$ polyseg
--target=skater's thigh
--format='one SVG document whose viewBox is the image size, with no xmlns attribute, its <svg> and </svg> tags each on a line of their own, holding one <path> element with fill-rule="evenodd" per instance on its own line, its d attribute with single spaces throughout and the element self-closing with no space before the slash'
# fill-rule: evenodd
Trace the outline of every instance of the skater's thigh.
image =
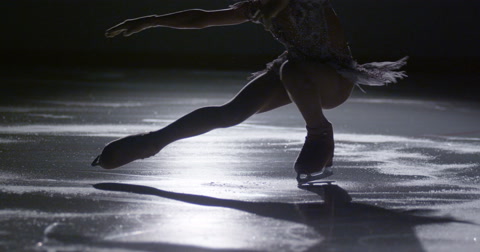
<svg viewBox="0 0 480 252">
<path fill-rule="evenodd" d="M 265 112 L 279 107 L 291 103 L 290 99 L 278 75 L 272 71 L 268 71 L 251 81 L 229 102 L 225 106 L 241 110 L 246 110 L 253 114 Z"/>
<path fill-rule="evenodd" d="M 296 89 L 297 93 L 307 92 L 306 93 L 305 97 L 313 97 L 316 95 L 321 100 L 322 108 L 328 109 L 333 108 L 343 103 L 350 95 L 354 85 L 351 81 L 342 76 L 331 66 L 325 63 L 313 61 L 295 61 L 289 60 L 282 65 L 281 72 L 281 78 L 287 90 Z"/>
</svg>

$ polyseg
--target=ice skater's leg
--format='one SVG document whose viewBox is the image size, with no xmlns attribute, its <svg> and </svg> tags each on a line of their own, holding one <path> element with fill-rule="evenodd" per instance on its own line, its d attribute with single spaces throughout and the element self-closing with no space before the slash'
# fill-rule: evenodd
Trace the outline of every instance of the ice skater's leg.
<svg viewBox="0 0 480 252">
<path fill-rule="evenodd" d="M 174 141 L 202 134 L 217 128 L 227 128 L 239 124 L 254 114 L 269 110 L 291 103 L 287 94 L 278 76 L 274 72 L 269 72 L 253 80 L 248 84 L 230 101 L 223 105 L 200 108 L 181 118 L 162 129 L 154 133 L 158 138 L 158 142 L 162 142 L 162 145 L 166 145 Z"/>
<path fill-rule="evenodd" d="M 162 129 L 145 134 L 128 136 L 110 143 L 105 147 L 100 156 L 96 159 L 92 165 L 99 165 L 104 168 L 111 169 L 118 167 L 138 159 L 146 158 L 154 155 L 167 145 L 177 140 L 186 138 L 202 134 L 217 128 L 224 128 L 239 124 L 254 114 L 272 109 L 290 103 L 289 98 L 281 81 L 278 75 L 272 72 L 267 72 L 248 83 L 231 101 L 221 106 L 214 106 L 201 108 L 190 113 Z"/>
<path fill-rule="evenodd" d="M 324 115 L 323 108 L 333 108 L 343 103 L 349 96 L 353 87 L 352 83 L 341 76 L 331 67 L 327 65 L 319 63 L 304 61 L 297 62 L 289 61 L 282 66 L 282 81 L 291 99 L 299 109 L 305 121 L 308 132 L 305 143 L 298 157 L 294 167 L 297 173 L 308 174 L 322 172 L 325 167 L 331 166 L 334 149 L 333 130 L 331 124 Z"/>
<path fill-rule="evenodd" d="M 299 109 L 308 127 L 313 128 L 324 126 L 328 121 L 323 114 L 323 109 L 330 109 L 338 106 L 345 102 L 350 95 L 353 88 L 353 83 L 338 74 L 334 68 L 326 64 L 316 62 L 302 61 L 287 61 L 282 65 L 281 72 L 281 79 L 291 99 Z"/>
</svg>

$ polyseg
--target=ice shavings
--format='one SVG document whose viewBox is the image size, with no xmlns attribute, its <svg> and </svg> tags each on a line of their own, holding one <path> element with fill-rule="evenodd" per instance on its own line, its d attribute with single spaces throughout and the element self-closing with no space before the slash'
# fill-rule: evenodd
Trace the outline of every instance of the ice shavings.
<svg viewBox="0 0 480 252">
<path fill-rule="evenodd" d="M 40 114 L 32 113 L 28 115 L 35 117 L 39 117 L 49 119 L 73 119 L 74 117 L 75 116 L 61 115 L 45 114 Z"/>
<path fill-rule="evenodd" d="M 0 144 L 5 144 L 16 143 L 20 141 L 18 140 L 10 139 L 0 138 Z"/>
<path fill-rule="evenodd" d="M 432 138 L 413 138 L 393 136 L 377 135 L 339 134 L 336 137 L 337 142 L 336 146 L 335 157 L 339 160 L 351 163 L 362 163 L 363 169 L 373 169 L 383 174 L 398 176 L 407 176 L 409 179 L 409 183 L 416 183 L 413 181 L 421 181 L 422 184 L 445 183 L 452 177 L 467 183 L 476 181 L 469 172 L 480 167 L 480 146 L 476 142 L 468 141 L 449 141 L 444 139 Z M 442 157 L 442 162 L 439 162 L 439 157 Z M 465 173 L 465 175 L 460 175 L 460 173 Z"/>
</svg>

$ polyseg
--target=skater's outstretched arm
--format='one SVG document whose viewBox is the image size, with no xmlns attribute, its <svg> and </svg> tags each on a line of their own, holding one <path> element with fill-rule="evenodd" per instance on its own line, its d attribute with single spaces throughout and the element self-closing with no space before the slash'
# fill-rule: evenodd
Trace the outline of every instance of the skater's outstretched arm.
<svg viewBox="0 0 480 252">
<path fill-rule="evenodd" d="M 124 36 L 129 36 L 149 28 L 158 27 L 166 27 L 178 29 L 200 29 L 213 26 L 218 26 L 237 25 L 249 21 L 249 17 L 244 14 L 252 7 L 248 3 L 238 5 L 226 9 L 216 10 L 191 9 L 162 15 L 152 15 L 133 19 L 129 19 L 107 30 L 105 36 L 111 38 L 121 34 Z M 284 9 L 288 4 L 290 0 L 259 0 L 259 9 L 253 18 L 258 20 L 260 19 L 269 20 L 274 17 Z"/>
<path fill-rule="evenodd" d="M 221 26 L 241 24 L 248 21 L 247 17 L 244 14 L 244 10 L 241 8 L 226 8 L 228 9 L 214 10 L 209 10 L 193 9 L 162 15 L 152 15 L 133 19 L 129 19 L 107 30 L 106 37 L 114 37 L 120 34 L 124 36 L 129 36 L 149 28 L 158 27 L 166 27 L 178 29 L 200 29 L 213 26 Z"/>
</svg>

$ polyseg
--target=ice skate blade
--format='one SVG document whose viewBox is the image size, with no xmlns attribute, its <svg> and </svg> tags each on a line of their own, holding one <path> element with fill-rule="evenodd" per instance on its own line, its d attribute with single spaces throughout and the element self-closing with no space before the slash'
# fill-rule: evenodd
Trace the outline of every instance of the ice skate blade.
<svg viewBox="0 0 480 252">
<path fill-rule="evenodd" d="M 96 167 L 94 166 L 99 166 L 100 164 L 100 156 L 101 155 L 97 156 L 93 162 L 92 161 L 91 166 Z"/>
<path fill-rule="evenodd" d="M 333 175 L 333 171 L 329 170 L 324 170 L 323 172 L 315 174 L 298 174 L 297 177 L 298 186 L 305 186 L 316 183 L 325 183 L 330 184 L 334 182 L 335 181 L 322 181 L 322 179 L 326 178 Z"/>
</svg>

